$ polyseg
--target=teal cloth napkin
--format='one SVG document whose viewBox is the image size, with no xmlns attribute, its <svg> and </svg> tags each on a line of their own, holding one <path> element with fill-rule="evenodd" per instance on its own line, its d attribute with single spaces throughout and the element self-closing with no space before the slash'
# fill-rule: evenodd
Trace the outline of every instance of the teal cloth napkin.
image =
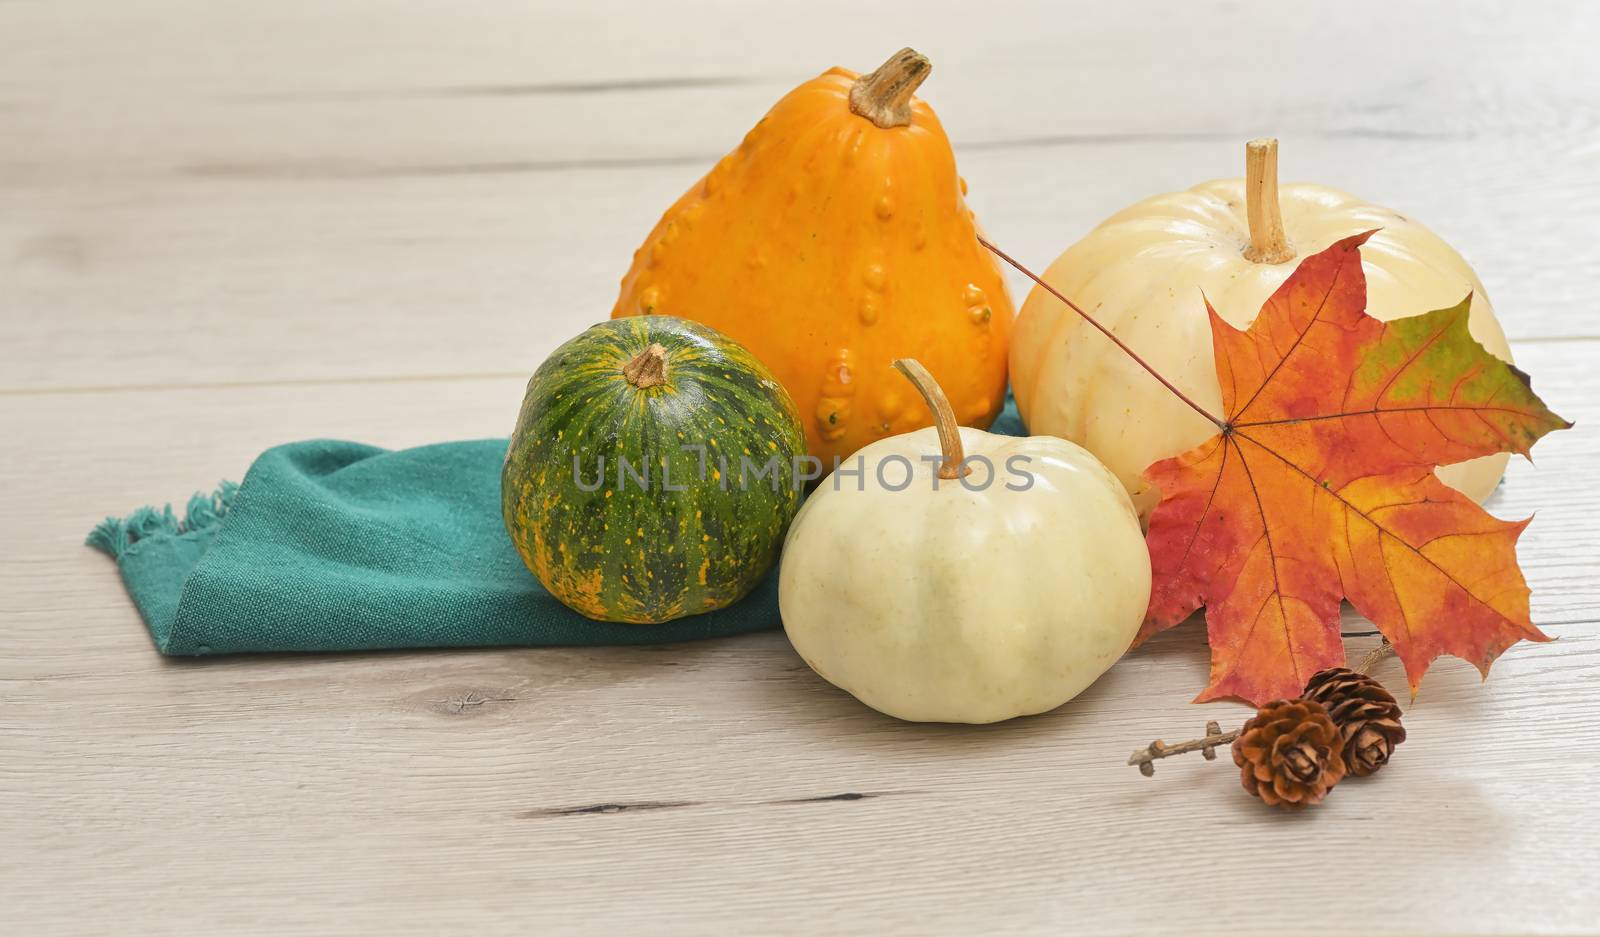
<svg viewBox="0 0 1600 937">
<path fill-rule="evenodd" d="M 506 439 L 446 443 L 396 451 L 346 441 L 314 440 L 279 446 L 260 455 L 238 486 L 226 482 L 211 495 L 195 495 L 181 520 L 171 509 L 142 508 L 123 518 L 108 518 L 89 535 L 88 543 L 115 558 L 127 589 L 162 654 L 187 656 L 251 652 L 318 652 L 430 647 L 661 644 L 779 627 L 776 570 L 743 600 L 725 609 L 654 626 L 596 622 L 568 609 L 546 591 L 522 563 L 502 525 L 499 484 Z M 991 431 L 1023 435 L 1014 407 L 1009 405 Z"/>
</svg>

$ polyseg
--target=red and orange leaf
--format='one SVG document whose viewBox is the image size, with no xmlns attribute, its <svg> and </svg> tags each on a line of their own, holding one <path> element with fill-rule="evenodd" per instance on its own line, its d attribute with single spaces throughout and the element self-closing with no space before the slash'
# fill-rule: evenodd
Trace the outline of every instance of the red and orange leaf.
<svg viewBox="0 0 1600 937">
<path fill-rule="evenodd" d="M 1501 451 L 1525 454 L 1544 433 L 1570 425 L 1548 410 L 1530 388 L 1526 375 L 1488 353 L 1467 333 L 1468 303 L 1386 323 L 1369 316 L 1359 252 L 1365 233 L 1305 259 L 1246 330 L 1236 330 L 1208 307 L 1226 416 L 1219 434 L 1193 450 L 1151 466 L 1145 473 L 1163 492 L 1147 533 L 1154 574 L 1151 602 L 1141 639 L 1174 625 L 1205 605 L 1212 660 L 1210 683 L 1197 700 L 1233 697 L 1256 703 L 1297 696 L 1315 671 L 1345 663 L 1339 628 L 1339 602 L 1346 597 L 1389 638 L 1404 663 L 1413 692 L 1431 661 L 1443 653 L 1465 658 L 1484 672 L 1516 640 L 1548 640 L 1529 620 L 1528 589 L 1516 562 L 1515 543 L 1527 522 L 1501 522 L 1435 477 L 1434 467 Z"/>
</svg>

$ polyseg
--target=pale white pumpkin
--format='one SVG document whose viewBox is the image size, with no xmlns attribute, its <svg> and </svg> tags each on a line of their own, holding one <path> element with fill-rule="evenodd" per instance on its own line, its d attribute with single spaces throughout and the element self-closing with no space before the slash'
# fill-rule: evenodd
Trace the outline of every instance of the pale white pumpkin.
<svg viewBox="0 0 1600 937">
<path fill-rule="evenodd" d="M 881 440 L 860 450 L 810 496 L 787 533 L 780 575 L 780 606 L 785 629 L 796 650 L 818 674 L 877 710 L 910 721 L 987 723 L 1054 709 L 1084 690 L 1122 655 L 1135 637 L 1147 606 L 1151 579 L 1149 559 L 1136 514 L 1122 486 L 1095 458 L 1071 442 L 1047 436 L 1016 438 L 958 427 L 933 378 L 913 362 L 897 362 L 929 400 L 938 417 L 935 427 Z M 959 474 L 964 452 L 970 474 Z"/>
<path fill-rule="evenodd" d="M 1481 283 L 1463 258 L 1440 238 L 1411 218 L 1322 185 L 1276 185 L 1276 140 L 1247 144 L 1247 179 L 1220 180 L 1144 200 L 1112 216 L 1057 258 L 1042 278 L 1097 319 L 1177 387 L 1215 414 L 1223 409 L 1204 299 L 1233 326 L 1244 329 L 1303 257 L 1349 235 L 1380 229 L 1361 249 L 1370 315 L 1386 320 L 1452 306 L 1471 291 L 1470 332 L 1490 353 L 1510 362 L 1508 345 Z M 1141 476 L 1149 465 L 1197 446 L 1217 431 L 1213 425 L 1185 405 L 1071 309 L 1036 285 L 1020 312 L 1010 352 L 1011 379 L 1020 412 L 1030 431 L 1072 439 L 1097 456 L 1128 488 L 1141 515 L 1146 517 L 1160 496 Z M 1499 454 L 1440 469 L 1440 478 L 1480 502 L 1493 492 L 1509 457 Z"/>
</svg>

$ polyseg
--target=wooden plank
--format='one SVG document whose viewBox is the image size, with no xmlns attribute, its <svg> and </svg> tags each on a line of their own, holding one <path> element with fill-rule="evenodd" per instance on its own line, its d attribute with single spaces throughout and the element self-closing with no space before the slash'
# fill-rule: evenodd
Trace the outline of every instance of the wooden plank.
<svg viewBox="0 0 1600 937">
<path fill-rule="evenodd" d="M 1469 18 L 1442 0 L 1404 5 L 1367 0 L 1342 5 L 1338 15 L 1308 17 L 1290 7 L 1116 4 L 1073 10 L 1034 0 L 980 22 L 961 4 L 817 2 L 802 10 L 742 14 L 714 0 L 659 5 L 615 2 L 534 8 L 501 0 L 470 0 L 445 7 L 416 0 L 333 3 L 299 0 L 232 10 L 201 0 L 143 0 L 85 14 L 84 3 L 11 3 L 0 12 L 8 54 L 0 59 L 5 125 L 16 132 L 6 161 L 42 180 L 127 175 L 188 165 L 343 165 L 528 160 L 711 157 L 735 141 L 778 93 L 834 64 L 869 69 L 900 45 L 918 46 L 937 63 L 930 93 L 959 139 L 975 142 L 1041 138 L 1253 136 L 1267 120 L 1278 132 L 1411 138 L 1491 136 L 1505 131 L 1570 133 L 1592 125 L 1597 77 L 1583 68 L 1600 14 L 1582 1 L 1477 8 Z M 665 40 L 673 36 L 707 39 L 686 47 Z"/>
<path fill-rule="evenodd" d="M 1579 2 L 1472 7 L 1359 0 L 1313 17 L 1293 5 L 1020 3 L 975 14 L 970 4 L 827 1 L 757 14 L 710 0 L 668 4 L 285 0 L 242 7 L 195 1 L 0 3 L 0 517 L 0 920 L 31 933 L 619 932 L 1194 933 L 1224 921 L 1232 934 L 1588 931 L 1599 917 L 1597 809 L 1580 745 L 1600 728 L 1600 536 L 1592 525 L 1600 388 L 1594 369 L 1592 220 L 1600 211 L 1600 73 L 1589 67 L 1600 7 Z M 1284 137 L 1283 176 L 1337 184 L 1425 219 L 1476 263 L 1539 390 L 1580 428 L 1541 443 L 1537 468 L 1519 460 L 1489 506 L 1503 517 L 1539 513 L 1520 545 L 1537 621 L 1560 640 L 1511 650 L 1484 685 L 1464 662 L 1440 660 L 1406 715 L 1411 737 L 1379 779 L 1346 785 L 1313 816 L 1271 816 L 1245 798 L 1228 763 L 1167 762 L 1147 781 L 1121 763 L 1133 746 L 1241 718 L 1238 707 L 1187 705 L 1207 668 L 1202 633 L 1192 625 L 1158 637 L 1063 711 L 986 729 L 905 725 L 874 714 L 812 675 L 778 633 L 666 648 L 503 650 L 171 661 L 156 656 L 107 561 L 79 544 L 94 518 L 236 478 L 262 447 L 306 435 L 344 436 L 397 446 L 506 432 L 528 373 L 556 342 L 606 313 L 627 257 L 660 211 L 788 87 L 834 62 L 863 68 L 909 42 L 938 63 L 927 93 L 949 128 L 988 233 L 1040 265 L 1108 212 L 1145 195 L 1236 172 L 1240 141 L 1267 132 Z M 1327 891 L 1334 911 L 1249 897 L 1276 870 Z M 1377 855 L 1380 867 L 1335 888 L 1325 862 Z"/>
<path fill-rule="evenodd" d="M 699 166 L 665 168 L 382 178 L 152 180 L 10 194 L 9 223 L 0 232 L 16 259 L 0 293 L 0 389 L 21 390 L 466 374 L 499 375 L 528 372 L 560 341 L 608 315 L 632 252 L 657 215 L 699 173 Z M 1341 183 L 1425 218 L 1476 262 L 1513 339 L 1600 338 L 1584 287 L 1595 275 L 1593 254 L 1573 246 L 1586 219 L 1600 213 L 1600 186 L 1585 166 L 1569 160 L 1510 184 L 1501 179 L 1532 160 L 1533 142 L 1479 147 L 1467 162 L 1456 142 L 1287 139 L 1284 172 Z M 1040 267 L 1103 216 L 1144 195 L 1236 171 L 1242 145 L 1221 141 L 980 150 L 963 155 L 974 204 L 991 237 Z"/>
<path fill-rule="evenodd" d="M 1137 198 L 1239 171 L 1240 141 L 1266 131 L 1284 135 L 1284 176 L 1337 184 L 1426 219 L 1476 263 L 1516 339 L 1597 338 L 1584 289 L 1599 270 L 1586 244 L 1586 221 L 1600 212 L 1600 188 L 1582 156 L 1600 147 L 1600 79 L 1590 70 L 1567 76 L 1596 8 L 1582 3 L 1482 11 L 1482 20 L 1409 5 L 1390 30 L 1372 30 L 1362 14 L 1305 21 L 1290 8 L 1106 9 L 1075 23 L 1072 55 L 1049 30 L 1009 30 L 999 46 L 973 48 L 968 12 L 955 8 L 912 17 L 906 7 L 849 7 L 855 30 L 837 30 L 845 8 L 826 6 L 768 43 L 717 43 L 681 61 L 637 54 L 669 25 L 685 35 L 727 26 L 728 11 L 713 3 L 619 15 L 601 6 L 520 16 L 504 4 L 286 4 L 228 11 L 194 0 L 98 8 L 91 27 L 71 4 L 0 4 L 8 55 L 0 56 L 0 259 L 0 391 L 523 372 L 563 337 L 608 314 L 629 256 L 660 212 L 789 85 L 834 59 L 871 63 L 905 29 L 943 62 L 927 92 L 949 125 L 987 231 L 1016 254 L 1042 264 L 1108 213 Z M 1236 44 L 1270 40 L 1301 51 L 1272 59 L 1237 55 Z M 1427 22 L 1433 41 L 1413 44 L 1404 29 Z M 1019 23 L 1048 17 L 1053 6 L 1021 7 Z M 1122 68 L 1137 34 L 1139 68 Z"/>
<path fill-rule="evenodd" d="M 154 654 L 106 559 L 77 544 L 94 517 L 237 477 L 255 450 L 302 435 L 354 436 L 393 446 L 503 432 L 521 395 L 518 378 L 8 396 L 0 399 L 0 510 L 9 520 L 0 551 L 0 844 L 0 907 L 35 932 L 225 932 L 426 934 L 449 930 L 566 932 L 1191 933 L 1226 915 L 1232 933 L 1582 931 L 1600 914 L 1600 898 L 1584 883 L 1600 852 L 1591 831 L 1600 817 L 1573 741 L 1600 731 L 1600 704 L 1590 686 L 1600 667 L 1600 539 L 1589 519 L 1600 508 L 1586 468 L 1600 455 L 1593 432 L 1558 433 L 1540 446 L 1538 467 L 1519 461 L 1490 506 L 1504 517 L 1539 512 L 1520 552 L 1535 592 L 1536 619 L 1561 640 L 1514 648 L 1483 685 L 1465 662 L 1440 660 L 1406 715 L 1411 737 L 1381 777 L 1342 787 L 1322 810 L 1289 822 L 1247 800 L 1227 762 L 1166 761 L 1148 781 L 1121 762 L 1151 737 L 1186 738 L 1210 718 L 1236 723 L 1240 707 L 1188 705 L 1207 668 L 1200 628 L 1177 628 L 1126 659 L 1079 700 L 1052 714 L 987 728 L 906 725 L 875 714 L 813 676 L 778 633 L 664 648 L 509 650 L 167 661 Z M 1318 856 L 1369 856 L 1404 873 L 1361 875 L 1361 897 L 1310 923 L 1301 904 L 1251 900 L 1243 889 L 1285 856 L 1306 856 L 1303 874 L 1328 882 Z M 1600 384 L 1583 345 L 1534 344 L 1519 350 L 1542 391 L 1581 427 L 1600 419 Z"/>
</svg>

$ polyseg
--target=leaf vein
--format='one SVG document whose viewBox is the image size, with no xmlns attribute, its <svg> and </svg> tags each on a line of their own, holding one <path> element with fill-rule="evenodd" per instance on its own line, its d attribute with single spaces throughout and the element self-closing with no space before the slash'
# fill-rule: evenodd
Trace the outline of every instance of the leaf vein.
<svg viewBox="0 0 1600 937">
<path fill-rule="evenodd" d="M 1289 620 L 1283 604 L 1283 594 L 1278 568 L 1276 551 L 1259 489 L 1256 484 L 1248 461 L 1241 448 L 1239 458 L 1256 503 L 1268 552 L 1268 560 L 1273 576 L 1273 595 L 1276 599 L 1286 648 L 1293 671 L 1298 676 L 1301 672 L 1295 653 L 1289 629 Z"/>
<path fill-rule="evenodd" d="M 1284 353 L 1256 389 L 1249 401 L 1232 415 L 1236 418 L 1243 415 L 1255 402 L 1268 385 L 1272 382 L 1283 365 L 1298 348 L 1301 343 L 1320 318 L 1320 317 L 1345 268 L 1342 264 L 1335 271 L 1327 289 L 1318 305 L 1317 310 L 1296 337 L 1288 352 Z"/>
<path fill-rule="evenodd" d="M 1445 569 L 1430 557 L 1413 547 L 1400 535 L 1381 524 L 1371 516 L 1333 490 L 1322 488 L 1320 484 L 1300 467 L 1285 457 L 1251 437 L 1236 433 L 1235 436 L 1251 442 L 1309 480 L 1318 488 L 1337 500 L 1349 510 L 1369 523 L 1382 535 L 1389 537 L 1415 553 L 1444 578 L 1475 602 L 1482 605 L 1502 620 L 1520 629 L 1524 627 L 1520 623 L 1513 621 L 1475 595 L 1449 571 Z M 1241 453 L 1241 462 L 1248 468 L 1248 462 Z"/>
</svg>

